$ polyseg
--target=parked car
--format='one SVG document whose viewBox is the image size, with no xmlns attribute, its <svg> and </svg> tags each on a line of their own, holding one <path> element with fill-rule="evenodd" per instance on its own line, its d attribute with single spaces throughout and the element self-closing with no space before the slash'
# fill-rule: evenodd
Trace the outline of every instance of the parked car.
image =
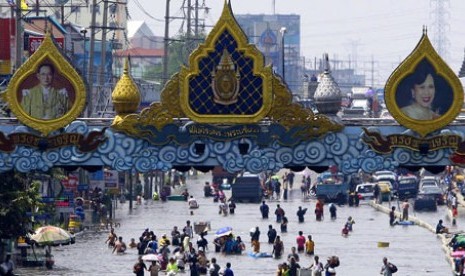
<svg viewBox="0 0 465 276">
<path fill-rule="evenodd" d="M 436 177 L 430 176 L 423 176 L 420 181 L 419 188 L 422 189 L 424 187 L 428 186 L 435 187 L 439 187 L 439 181 Z"/>
<path fill-rule="evenodd" d="M 373 174 L 373 178 L 376 180 L 385 179 L 391 179 L 395 180 L 396 178 L 396 173 L 395 173 L 391 171 L 378 171 Z"/>
<path fill-rule="evenodd" d="M 437 209 L 437 201 L 435 196 L 430 194 L 420 194 L 422 193 L 418 194 L 414 201 L 413 207 L 415 211 L 427 210 L 436 211 Z"/>
<path fill-rule="evenodd" d="M 361 183 L 363 184 L 358 184 L 355 189 L 356 192 L 358 193 L 359 199 L 363 200 L 364 199 L 371 199 L 375 196 L 373 195 L 375 183 Z"/>
<path fill-rule="evenodd" d="M 433 196 L 435 198 L 438 205 L 444 205 L 445 203 L 444 191 L 439 187 L 437 186 L 424 186 L 420 189 L 420 193 Z"/>
<path fill-rule="evenodd" d="M 375 182 L 385 181 L 389 181 L 390 183 L 391 191 L 393 191 L 393 187 L 395 187 L 397 183 L 396 182 L 397 178 L 397 174 L 391 171 L 378 171 L 373 174 L 373 178 Z"/>
</svg>

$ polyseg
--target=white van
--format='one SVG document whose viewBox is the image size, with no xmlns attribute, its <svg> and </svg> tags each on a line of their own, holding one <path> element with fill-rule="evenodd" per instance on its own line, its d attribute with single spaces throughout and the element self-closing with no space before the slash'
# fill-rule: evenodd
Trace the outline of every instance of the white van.
<svg viewBox="0 0 465 276">
<path fill-rule="evenodd" d="M 372 199 L 373 199 L 374 195 L 374 189 L 375 183 L 361 183 L 363 184 L 358 184 L 355 189 L 359 196 L 359 199 L 363 200 Z"/>
</svg>

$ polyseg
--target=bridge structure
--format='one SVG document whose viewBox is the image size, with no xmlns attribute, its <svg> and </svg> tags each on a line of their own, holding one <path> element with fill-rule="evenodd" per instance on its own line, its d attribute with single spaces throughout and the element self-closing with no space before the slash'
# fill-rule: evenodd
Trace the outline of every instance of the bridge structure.
<svg viewBox="0 0 465 276">
<path fill-rule="evenodd" d="M 16 170 L 22 172 L 47 171 L 54 167 L 106 167 L 119 171 L 136 171 L 141 172 L 197 169 L 203 171 L 211 170 L 215 166 L 221 166 L 229 172 L 275 172 L 284 168 L 300 171 L 307 167 L 319 173 L 334 165 L 345 174 L 391 170 L 401 167 L 416 169 L 423 167 L 433 171 L 443 170 L 446 165 L 465 165 L 465 124 L 457 118 L 463 103 L 463 89 L 458 78 L 436 53 L 424 31 L 419 43 L 393 73 L 386 86 L 386 104 L 395 120 L 373 119 L 342 120 L 334 114 L 317 114 L 293 101 L 292 95 L 283 79 L 272 71 L 271 66 L 265 64 L 262 54 L 250 43 L 235 19 L 230 5 L 226 0 L 221 17 L 204 42 L 191 53 L 188 64 L 169 80 L 162 91 L 161 100 L 138 112 L 140 94 L 131 77 L 129 63 L 111 95 L 116 115 L 111 120 L 80 118 L 88 97 L 85 83 L 48 36 L 37 51 L 16 72 L 2 96 L 16 117 L 0 120 L 0 171 Z M 57 117 L 45 117 L 32 112 L 24 101 L 36 83 L 37 72 L 45 64 L 52 64 L 56 69 L 54 73 L 55 81 L 66 90 L 67 107 Z M 408 113 L 405 108 L 414 100 L 413 78 L 424 71 L 423 67 L 432 69 L 436 86 L 428 106 L 433 115 L 429 117 L 417 117 Z M 340 106 L 340 91 L 326 91 L 324 87 L 319 87 L 317 103 Z M 333 81 L 328 69 L 325 77 L 327 82 Z M 59 104 L 39 108 L 57 108 Z"/>
</svg>

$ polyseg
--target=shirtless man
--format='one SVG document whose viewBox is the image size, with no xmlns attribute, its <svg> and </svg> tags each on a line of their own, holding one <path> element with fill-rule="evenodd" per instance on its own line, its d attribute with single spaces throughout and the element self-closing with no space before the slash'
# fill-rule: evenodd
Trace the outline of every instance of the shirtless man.
<svg viewBox="0 0 465 276">
<path fill-rule="evenodd" d="M 117 241 L 117 236 L 114 231 L 114 228 L 112 228 L 111 227 L 110 232 L 106 241 L 104 242 L 107 243 L 108 243 L 108 247 L 114 247 L 115 245 L 116 239 Z"/>
<path fill-rule="evenodd" d="M 113 254 L 116 250 L 116 253 L 124 253 L 126 250 L 126 245 L 123 241 L 121 235 L 119 238 L 118 236 L 118 241 L 116 242 L 112 252 Z"/>
</svg>

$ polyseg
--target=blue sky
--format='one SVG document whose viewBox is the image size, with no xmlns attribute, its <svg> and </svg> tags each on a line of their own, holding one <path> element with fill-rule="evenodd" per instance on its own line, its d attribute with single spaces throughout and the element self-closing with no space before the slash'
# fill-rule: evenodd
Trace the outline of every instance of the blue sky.
<svg viewBox="0 0 465 276">
<path fill-rule="evenodd" d="M 379 84 L 383 84 L 390 74 L 397 66 L 415 47 L 421 37 L 423 24 L 428 27 L 428 35 L 434 46 L 438 19 L 433 12 L 438 1 L 444 2 L 445 11 L 442 15 L 446 23 L 441 29 L 447 39 L 447 44 L 444 44 L 448 54 L 443 57 L 454 72 L 458 72 L 464 58 L 465 40 L 465 1 L 461 0 L 338 0 L 319 1 L 298 0 L 231 0 L 234 14 L 253 14 L 262 13 L 269 14 L 273 13 L 273 1 L 275 12 L 279 14 L 301 14 L 301 55 L 305 56 L 307 60 L 320 59 L 324 53 L 328 53 L 330 58 L 347 61 L 357 62 L 357 69 L 361 73 L 370 74 L 371 60 L 375 61 L 375 78 Z M 143 18 L 156 35 L 162 36 L 164 32 L 164 17 L 166 0 L 129 0 L 129 12 L 132 18 L 139 20 Z M 204 2 L 206 7 L 210 8 L 209 14 L 204 15 L 202 11 L 200 16 L 205 16 L 206 24 L 213 25 L 220 16 L 223 5 L 223 0 L 199 0 L 200 6 Z M 176 16 L 182 16 L 181 6 L 184 0 L 171 0 L 171 15 Z M 182 20 L 172 20 L 170 34 L 177 34 L 180 28 Z"/>
</svg>

